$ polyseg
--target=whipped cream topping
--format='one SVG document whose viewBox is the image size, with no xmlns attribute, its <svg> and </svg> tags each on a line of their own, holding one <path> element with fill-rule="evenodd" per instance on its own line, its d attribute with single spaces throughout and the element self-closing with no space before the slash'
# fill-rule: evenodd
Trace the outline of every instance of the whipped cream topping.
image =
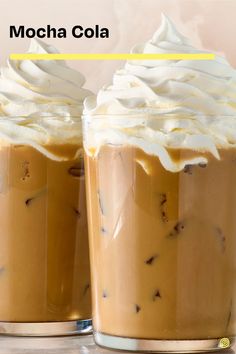
<svg viewBox="0 0 236 354">
<path fill-rule="evenodd" d="M 145 152 L 158 156 L 165 169 L 175 172 L 180 171 L 188 163 L 207 163 L 206 157 L 201 156 L 195 159 L 183 161 L 174 161 L 168 153 L 168 148 L 185 148 L 195 150 L 200 153 L 209 152 L 219 159 L 219 148 L 223 147 L 227 148 L 236 145 L 236 70 L 223 58 L 216 55 L 214 60 L 209 61 L 205 60 L 160 60 L 128 61 L 125 66 L 114 74 L 112 85 L 103 87 L 96 96 L 89 97 L 85 101 L 84 115 L 89 123 L 90 132 L 86 133 L 85 146 L 87 150 L 95 144 L 96 152 L 101 145 L 108 143 L 119 144 L 130 144 L 142 148 Z M 149 42 L 135 46 L 131 53 L 206 53 L 206 51 L 195 49 L 184 36 L 177 31 L 171 21 L 163 14 L 161 26 Z M 97 118 L 104 116 L 99 123 Z M 122 118 L 119 123 L 118 115 Z M 116 119 L 110 118 L 116 115 Z"/>
<path fill-rule="evenodd" d="M 51 154 L 47 149 L 47 145 L 64 144 L 73 144 L 78 145 L 82 143 L 82 137 L 81 116 L 84 98 L 91 94 L 91 92 L 83 88 L 85 79 L 79 72 L 68 67 L 64 61 L 54 61 L 48 60 L 36 61 L 28 60 L 16 61 L 8 60 L 8 66 L 1 69 L 0 76 L 0 139 L 15 144 L 22 144 L 31 145 L 52 158 L 60 160 L 61 156 Z M 28 53 L 59 53 L 55 48 L 42 42 L 43 41 L 32 39 Z"/>
</svg>

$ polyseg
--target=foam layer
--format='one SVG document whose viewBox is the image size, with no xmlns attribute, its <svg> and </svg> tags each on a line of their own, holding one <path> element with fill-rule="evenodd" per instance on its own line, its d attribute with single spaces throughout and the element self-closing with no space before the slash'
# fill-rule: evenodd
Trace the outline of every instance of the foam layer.
<svg viewBox="0 0 236 354">
<path fill-rule="evenodd" d="M 111 143 L 134 144 L 147 152 L 158 156 L 166 169 L 175 172 L 180 171 L 189 160 L 179 163 L 173 160 L 168 153 L 168 148 L 186 148 L 195 150 L 200 153 L 211 152 L 216 158 L 220 158 L 218 149 L 235 146 L 236 142 L 236 72 L 225 59 L 216 55 L 216 59 L 212 61 L 192 61 L 184 60 L 172 61 L 162 60 L 128 61 L 123 69 L 119 70 L 114 74 L 112 85 L 103 87 L 96 96 L 89 97 L 85 102 L 84 116 L 89 116 L 90 123 L 89 125 L 94 134 L 87 135 L 85 145 L 88 151 L 95 143 L 97 151 L 104 143 Z M 204 51 L 193 48 L 187 39 L 177 31 L 171 21 L 163 15 L 162 24 L 149 42 L 134 47 L 131 53 L 203 53 Z M 101 115 L 106 117 L 98 130 L 93 128 L 95 121 Z M 112 124 L 111 115 L 128 118 L 122 120 L 122 124 Z M 199 159 L 192 162 L 199 163 Z M 200 162 L 205 162 L 205 157 Z"/>
<path fill-rule="evenodd" d="M 8 66 L 1 69 L 0 80 L 0 138 L 5 141 L 15 144 L 28 144 L 47 154 L 47 149 L 47 145 L 60 144 L 82 144 L 81 114 L 83 101 L 86 96 L 91 95 L 91 92 L 83 88 L 84 82 L 84 78 L 79 72 L 68 67 L 64 61 L 33 61 L 29 60 L 17 61 L 8 60 Z M 29 53 L 59 53 L 55 48 L 46 44 L 39 40 L 33 39 L 29 49 Z M 58 159 L 61 157 L 48 154 L 52 158 Z"/>
</svg>

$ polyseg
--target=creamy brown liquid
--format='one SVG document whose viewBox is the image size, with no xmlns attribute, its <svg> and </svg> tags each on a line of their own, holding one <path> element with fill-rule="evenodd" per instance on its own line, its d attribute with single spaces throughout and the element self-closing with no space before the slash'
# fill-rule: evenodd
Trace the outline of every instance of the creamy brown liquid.
<svg viewBox="0 0 236 354">
<path fill-rule="evenodd" d="M 30 146 L 17 146 L 12 145 L 0 147 L 0 311 L 0 321 L 32 322 L 51 321 L 64 321 L 91 318 L 90 289 L 90 283 L 85 196 L 83 161 L 70 159 L 65 162 L 51 160 Z M 48 147 L 51 151 L 60 150 L 61 156 L 73 156 L 72 151 L 79 147 L 61 146 L 59 147 Z"/>
<path fill-rule="evenodd" d="M 94 320 L 94 330 L 112 335 L 137 338 L 170 339 L 200 339 L 222 337 L 236 334 L 236 200 L 236 149 L 220 151 L 221 160 L 217 160 L 209 155 L 207 165 L 186 166 L 184 170 L 178 173 L 173 173 L 164 169 L 157 157 L 148 155 L 139 149 L 127 146 L 121 147 L 103 146 L 97 158 L 86 156 L 87 187 L 93 292 Z M 202 156 L 196 153 L 176 150 L 171 152 L 176 160 L 191 155 Z"/>
</svg>

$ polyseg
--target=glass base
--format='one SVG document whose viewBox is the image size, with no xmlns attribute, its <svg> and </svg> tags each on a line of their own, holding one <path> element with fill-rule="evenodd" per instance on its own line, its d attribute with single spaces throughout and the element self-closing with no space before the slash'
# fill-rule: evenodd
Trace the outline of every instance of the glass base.
<svg viewBox="0 0 236 354">
<path fill-rule="evenodd" d="M 64 322 L 38 322 L 40 323 L 34 322 L 29 323 L 11 322 L 0 322 L 0 335 L 25 336 L 55 336 L 80 335 L 88 334 L 92 333 L 92 319 L 87 319 L 85 320 L 72 321 Z"/>
<path fill-rule="evenodd" d="M 220 350 L 225 349 L 229 349 L 235 341 L 235 337 L 231 337 L 229 338 L 225 337 L 213 339 L 193 340 L 166 340 L 138 339 L 121 337 L 109 335 L 97 332 L 95 332 L 94 337 L 96 344 L 106 348 L 114 349 L 131 351 L 154 352 L 170 352 L 174 353 L 195 352 L 206 352 Z"/>
</svg>

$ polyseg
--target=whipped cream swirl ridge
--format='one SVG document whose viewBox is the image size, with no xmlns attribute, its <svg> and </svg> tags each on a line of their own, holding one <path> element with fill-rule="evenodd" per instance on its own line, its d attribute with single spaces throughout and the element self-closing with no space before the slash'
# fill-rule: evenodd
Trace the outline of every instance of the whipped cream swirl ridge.
<svg viewBox="0 0 236 354">
<path fill-rule="evenodd" d="M 54 159 L 61 160 L 60 156 L 53 155 L 47 151 L 47 145 L 64 144 L 73 144 L 78 145 L 82 143 L 82 139 L 81 116 L 84 98 L 92 94 L 91 92 L 83 88 L 85 80 L 83 76 L 77 71 L 67 66 L 64 61 L 44 60 L 10 60 L 9 58 L 7 67 L 1 68 L 0 75 L 0 139 L 15 144 L 23 144 L 30 145 Z M 32 39 L 28 53 L 59 53 L 52 45 L 48 45 L 37 39 Z"/>
<path fill-rule="evenodd" d="M 218 148 L 236 146 L 236 70 L 223 58 L 217 55 L 214 60 L 139 60 L 128 61 L 122 69 L 116 71 L 113 77 L 112 85 L 103 87 L 96 96 L 88 97 L 85 101 L 84 115 L 89 117 L 91 130 L 98 116 L 107 116 L 106 120 L 107 126 L 106 130 L 104 123 L 100 124 L 96 121 L 96 137 L 90 133 L 85 145 L 88 149 L 95 140 L 97 149 L 105 143 L 129 144 L 138 146 L 148 153 L 157 155 L 165 168 L 173 172 L 181 171 L 187 163 L 207 162 L 206 157 L 200 157 L 195 160 L 178 162 L 173 160 L 169 154 L 167 148 L 185 148 L 195 150 L 202 153 L 209 152 L 219 159 L 220 157 Z M 163 14 L 161 25 L 150 41 L 133 47 L 131 53 L 207 53 L 206 51 L 195 49 L 184 36 L 177 31 L 171 21 Z M 123 123 L 113 124 L 109 116 L 127 117 L 126 121 L 122 119 Z"/>
</svg>

